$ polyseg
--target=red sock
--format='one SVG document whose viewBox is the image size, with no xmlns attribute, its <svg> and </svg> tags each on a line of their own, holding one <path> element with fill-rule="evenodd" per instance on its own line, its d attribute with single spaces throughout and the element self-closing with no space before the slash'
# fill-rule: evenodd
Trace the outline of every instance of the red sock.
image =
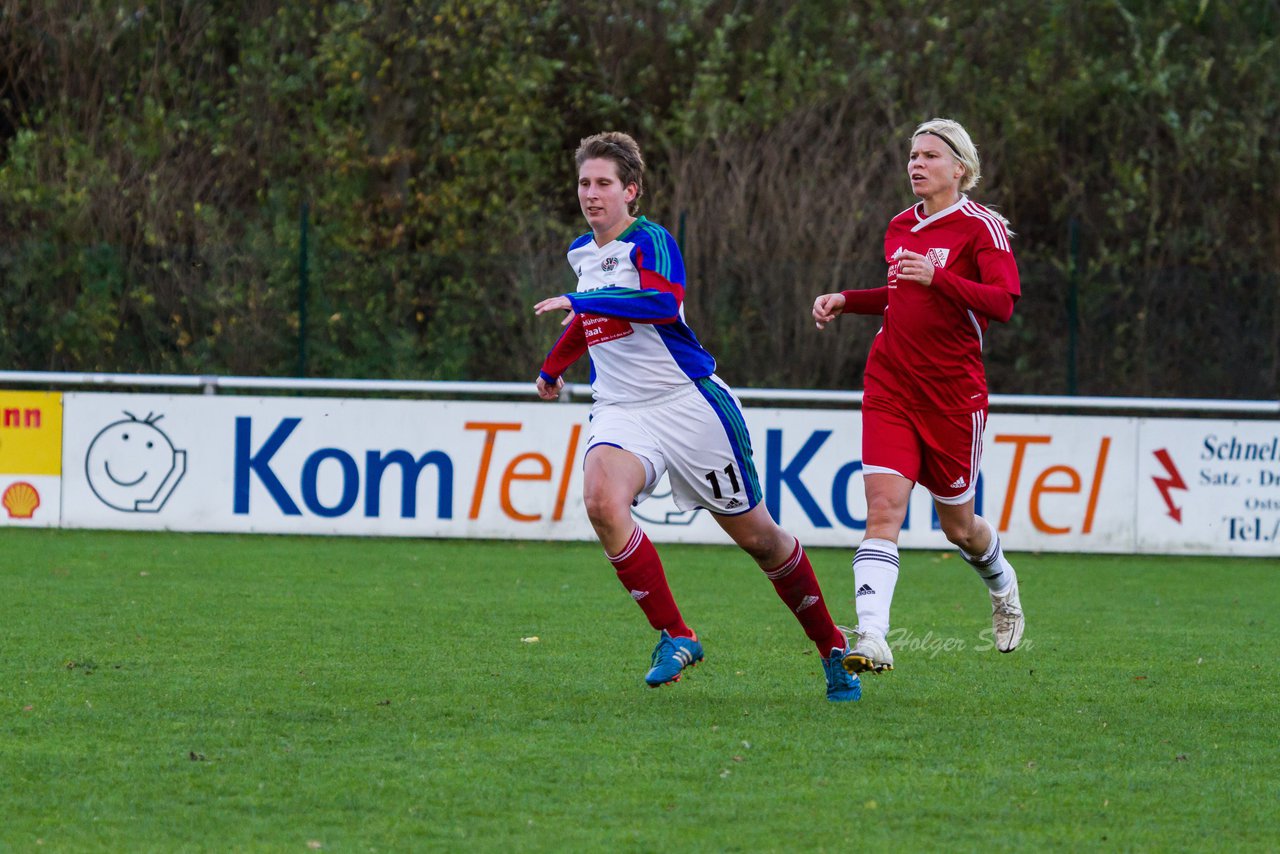
<svg viewBox="0 0 1280 854">
<path fill-rule="evenodd" d="M 789 558 L 779 567 L 764 572 L 772 582 L 778 595 L 800 622 L 807 636 L 813 641 L 824 658 L 828 656 L 833 648 L 844 649 L 848 641 L 833 622 L 823 599 L 822 593 L 811 565 L 797 538 L 794 550 Z"/>
<path fill-rule="evenodd" d="M 614 566 L 619 580 L 644 612 L 652 627 L 659 630 L 666 629 L 671 636 L 695 638 L 695 634 L 684 622 L 668 585 L 659 555 L 651 542 L 638 525 L 623 550 L 616 555 L 607 556 Z"/>
</svg>

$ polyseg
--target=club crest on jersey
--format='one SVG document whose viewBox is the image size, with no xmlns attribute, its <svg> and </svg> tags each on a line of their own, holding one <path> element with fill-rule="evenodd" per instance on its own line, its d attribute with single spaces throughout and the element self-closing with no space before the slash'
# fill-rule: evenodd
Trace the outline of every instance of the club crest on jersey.
<svg viewBox="0 0 1280 854">
<path fill-rule="evenodd" d="M 619 261 L 617 257 L 610 257 L 602 261 L 601 266 L 602 271 L 607 273 L 612 272 L 618 267 Z"/>
<path fill-rule="evenodd" d="M 926 258 L 937 268 L 944 268 L 949 255 L 949 248 L 930 248 L 926 254 Z"/>
</svg>

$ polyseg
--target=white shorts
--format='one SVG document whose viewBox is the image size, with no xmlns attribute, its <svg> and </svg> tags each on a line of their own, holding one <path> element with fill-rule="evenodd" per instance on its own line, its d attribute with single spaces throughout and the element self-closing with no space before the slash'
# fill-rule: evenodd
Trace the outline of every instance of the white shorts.
<svg viewBox="0 0 1280 854">
<path fill-rule="evenodd" d="M 641 458 L 649 475 L 644 489 L 634 499 L 636 505 L 648 498 L 664 473 L 669 475 L 674 504 L 682 511 L 702 507 L 719 514 L 736 515 L 747 512 L 762 500 L 762 490 L 752 459 L 750 437 L 737 397 L 716 376 L 694 380 L 690 386 L 661 399 L 634 405 L 597 404 L 592 408 L 586 454 L 599 445 L 618 447 Z"/>
</svg>

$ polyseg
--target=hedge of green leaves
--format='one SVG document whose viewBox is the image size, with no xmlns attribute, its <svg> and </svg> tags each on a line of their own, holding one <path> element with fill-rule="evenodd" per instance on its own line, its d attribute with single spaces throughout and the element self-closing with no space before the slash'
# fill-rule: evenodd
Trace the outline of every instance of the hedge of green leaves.
<svg viewBox="0 0 1280 854">
<path fill-rule="evenodd" d="M 853 318 L 818 336 L 806 314 L 818 292 L 880 284 L 883 224 L 912 201 L 904 171 L 909 132 L 919 121 L 940 114 L 965 122 L 983 153 L 984 179 L 972 195 L 1012 219 L 1025 294 L 1011 323 L 993 330 L 987 347 L 992 387 L 998 392 L 1280 397 L 1280 144 L 1280 6 L 1274 0 L 992 3 L 670 0 L 633 4 L 508 0 L 83 3 L 37 0 L 0 9 L 0 363 L 22 369 L 510 380 L 531 378 L 559 327 L 530 313 L 534 300 L 573 287 L 562 252 L 583 226 L 576 204 L 571 153 L 580 137 L 602 129 L 625 129 L 641 140 L 649 166 L 644 212 L 682 237 L 690 274 L 687 314 L 730 382 L 741 386 L 856 387 L 874 325 Z M 306 219 L 306 325 L 299 310 L 303 215 Z"/>
</svg>

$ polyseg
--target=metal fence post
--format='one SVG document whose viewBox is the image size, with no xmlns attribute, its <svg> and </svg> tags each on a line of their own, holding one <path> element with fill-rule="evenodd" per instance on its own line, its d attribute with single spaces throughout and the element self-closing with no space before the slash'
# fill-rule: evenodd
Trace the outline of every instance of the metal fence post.
<svg viewBox="0 0 1280 854">
<path fill-rule="evenodd" d="M 309 276 L 308 256 L 309 209 L 309 202 L 302 201 L 300 209 L 299 258 L 298 315 L 297 367 L 296 376 L 301 377 L 307 376 L 307 353 L 306 349 L 307 331 L 307 311 Z"/>
<path fill-rule="evenodd" d="M 1069 252 L 1068 269 L 1069 287 L 1067 304 L 1068 324 L 1067 383 L 1067 393 L 1074 396 L 1078 394 L 1078 341 L 1079 319 L 1078 294 L 1079 290 L 1079 220 L 1074 216 L 1069 219 Z"/>
</svg>

